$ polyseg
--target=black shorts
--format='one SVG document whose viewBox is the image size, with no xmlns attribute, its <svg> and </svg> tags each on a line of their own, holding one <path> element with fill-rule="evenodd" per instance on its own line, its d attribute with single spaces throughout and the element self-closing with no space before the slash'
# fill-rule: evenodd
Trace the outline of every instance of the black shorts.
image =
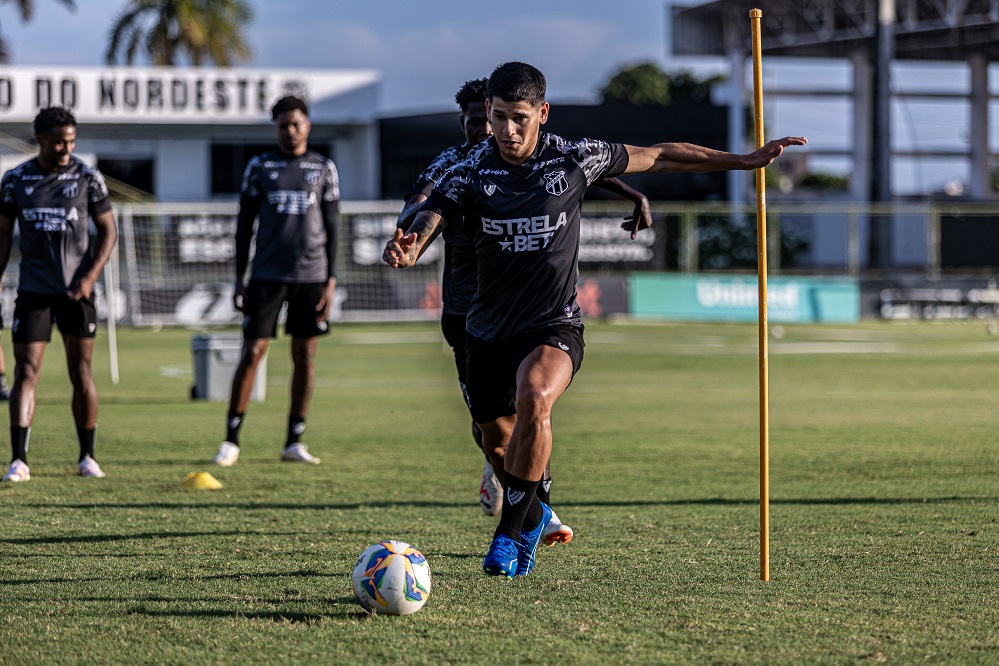
<svg viewBox="0 0 999 666">
<path fill-rule="evenodd" d="M 89 298 L 75 301 L 62 294 L 54 295 L 19 291 L 16 298 L 11 331 L 13 343 L 50 342 L 53 322 L 57 325 L 62 336 L 74 336 L 80 338 L 95 338 L 97 326 L 97 316 L 93 292 Z"/>
<path fill-rule="evenodd" d="M 283 304 L 287 302 L 288 306 L 285 330 L 288 335 L 298 338 L 310 338 L 328 334 L 328 322 L 318 320 L 317 307 L 322 298 L 326 283 L 288 283 L 251 279 L 247 287 L 247 291 L 243 306 L 243 334 L 245 339 L 276 338 L 278 318 Z"/>
<path fill-rule="evenodd" d="M 539 347 L 548 346 L 560 349 L 566 353 L 572 362 L 573 376 L 578 372 L 582 362 L 584 349 L 583 328 L 565 325 L 555 325 L 505 341 L 487 341 L 467 335 L 467 358 L 468 364 L 467 387 L 469 405 L 475 422 L 481 424 L 492 422 L 498 418 L 516 413 L 516 376 L 520 365 L 526 357 Z"/>
</svg>

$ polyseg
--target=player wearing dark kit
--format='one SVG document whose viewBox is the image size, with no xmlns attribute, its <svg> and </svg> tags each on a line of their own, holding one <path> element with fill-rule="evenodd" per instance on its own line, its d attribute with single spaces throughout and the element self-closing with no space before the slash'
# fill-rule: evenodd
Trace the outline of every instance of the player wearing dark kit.
<svg viewBox="0 0 999 666">
<path fill-rule="evenodd" d="M 81 476 L 99 478 L 106 475 L 94 458 L 98 397 L 92 374 L 92 356 L 97 324 L 93 288 L 113 249 L 117 236 L 108 190 L 101 174 L 72 155 L 75 146 L 77 124 L 72 112 L 59 106 L 42 109 L 34 119 L 34 132 L 39 145 L 39 155 L 7 172 L 0 183 L 0 274 L 5 270 L 11 253 L 14 219 L 18 220 L 20 231 L 20 278 L 11 328 L 15 362 L 14 378 L 9 400 L 12 461 L 2 480 L 14 482 L 30 480 L 27 455 L 36 399 L 36 389 L 47 344 L 55 322 L 63 339 L 72 388 L 72 410 L 80 449 L 78 472 Z M 91 242 L 89 224 L 91 217 L 97 230 L 96 245 Z"/>
<path fill-rule="evenodd" d="M 585 187 L 601 177 L 640 172 L 693 172 L 758 169 L 771 163 L 788 146 L 805 144 L 804 138 L 791 137 L 775 140 L 749 155 L 738 155 L 685 143 L 670 143 L 639 147 L 587 139 L 570 141 L 539 131 L 548 118 L 544 75 L 531 65 L 514 62 L 497 67 L 488 82 L 488 103 L 494 135 L 440 181 L 407 233 L 398 230 L 384 251 L 390 266 L 413 266 L 423 248 L 446 224 L 459 223 L 472 235 L 477 258 L 478 288 L 468 314 L 468 389 L 473 417 L 483 431 L 484 443 L 509 441 L 504 457 L 505 485 L 501 519 L 482 565 L 487 574 L 510 576 L 530 574 L 538 542 L 551 516 L 550 507 L 538 500 L 537 489 L 551 452 L 551 410 L 570 383 L 583 357 L 583 329 L 575 291 L 578 272 L 580 205 Z"/>
<path fill-rule="evenodd" d="M 292 337 L 291 354 L 293 365 L 290 412 L 286 439 L 280 460 L 320 464 L 320 459 L 310 454 L 300 437 L 304 431 L 314 384 L 314 363 L 318 337 L 328 333 L 328 322 L 336 284 L 335 263 L 339 201 L 339 177 L 334 163 L 307 148 L 310 127 L 307 104 L 297 97 L 284 97 L 276 102 L 271 112 L 277 128 L 279 149 L 253 158 L 244 172 L 236 234 L 236 277 L 233 300 L 235 308 L 243 312 L 243 346 L 233 379 L 227 421 L 227 434 L 212 462 L 221 466 L 230 466 L 238 460 L 240 432 L 252 392 L 257 367 L 277 332 L 278 316 L 283 304 L 287 303 L 286 333 Z M 255 236 L 255 251 L 249 284 L 244 283 L 254 231 L 254 219 L 258 220 Z"/>
<path fill-rule="evenodd" d="M 461 389 L 467 404 L 466 377 L 466 316 L 477 287 L 477 278 L 474 249 L 470 237 L 464 233 L 459 233 L 455 225 L 450 225 L 441 233 L 445 243 L 442 285 L 442 331 L 454 354 Z M 448 148 L 438 155 L 418 177 L 411 190 L 406 196 L 406 204 L 398 219 L 398 228 L 407 229 L 424 201 L 447 170 L 463 161 L 475 146 L 493 135 L 486 111 L 487 79 L 467 81 L 454 97 L 461 110 L 459 122 L 466 137 L 465 143 Z M 502 452 L 489 451 L 482 476 L 479 493 L 480 505 L 487 515 L 499 515 L 502 504 L 502 459 L 497 456 L 496 466 L 500 473 L 494 474 L 489 452 L 501 456 Z M 626 221 L 634 231 L 651 226 L 650 206 L 646 197 L 617 179 L 599 180 L 597 185 L 635 202 L 635 211 Z M 572 528 L 562 523 L 553 510 L 553 516 L 543 535 L 543 540 L 548 544 L 569 542 L 573 536 Z M 548 505 L 551 477 L 547 468 L 538 492 Z M 482 432 L 472 420 L 472 432 L 477 445 L 482 448 Z"/>
<path fill-rule="evenodd" d="M 442 235 L 445 243 L 442 282 L 442 309 L 441 326 L 445 340 L 453 351 L 461 392 L 467 403 L 466 380 L 465 318 L 476 288 L 475 259 L 470 237 L 445 228 Z M 424 201 L 428 198 L 436 183 L 448 169 L 464 160 L 472 149 L 492 134 L 485 107 L 486 91 L 486 79 L 466 81 L 454 96 L 460 110 L 459 123 L 466 140 L 463 144 L 447 148 L 435 157 L 418 177 L 405 197 L 405 205 L 398 219 L 398 228 L 407 229 Z M 486 515 L 498 516 L 502 505 L 502 488 L 487 457 L 482 474 L 479 492 L 480 506 Z M 473 420 L 471 426 L 473 440 L 482 449 L 482 433 Z"/>
</svg>

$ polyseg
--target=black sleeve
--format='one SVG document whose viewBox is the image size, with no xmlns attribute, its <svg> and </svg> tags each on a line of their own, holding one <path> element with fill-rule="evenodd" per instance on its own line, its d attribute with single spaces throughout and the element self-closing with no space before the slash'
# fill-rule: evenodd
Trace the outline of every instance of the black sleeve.
<svg viewBox="0 0 999 666">
<path fill-rule="evenodd" d="M 432 191 L 435 185 L 435 181 L 429 180 L 424 180 L 420 181 L 417 181 L 405 195 L 403 199 L 406 203 L 416 195 L 421 194 L 426 197 L 429 197 L 430 192 Z"/>
<path fill-rule="evenodd" d="M 336 263 L 339 219 L 339 201 L 324 201 L 321 205 L 321 209 L 326 235 L 326 254 L 328 262 L 328 278 L 332 279 L 336 279 Z"/>
<path fill-rule="evenodd" d="M 249 261 L 250 246 L 253 233 L 253 226 L 260 209 L 260 200 L 254 197 L 250 197 L 245 194 L 241 196 L 235 236 L 235 264 L 237 280 L 244 280 Z"/>
<path fill-rule="evenodd" d="M 15 190 L 15 179 L 13 169 L 5 173 L 0 184 L 0 213 L 12 221 L 18 216 L 19 209 L 16 201 Z"/>
<path fill-rule="evenodd" d="M 105 198 L 99 201 L 89 203 L 89 213 L 93 218 L 112 209 L 113 207 L 109 198 Z"/>
<path fill-rule="evenodd" d="M 462 218 L 460 205 L 446 196 L 437 189 L 434 189 L 421 207 L 419 211 L 431 211 L 436 213 L 441 216 L 448 225 L 454 225 L 454 229 L 460 229 Z"/>
</svg>

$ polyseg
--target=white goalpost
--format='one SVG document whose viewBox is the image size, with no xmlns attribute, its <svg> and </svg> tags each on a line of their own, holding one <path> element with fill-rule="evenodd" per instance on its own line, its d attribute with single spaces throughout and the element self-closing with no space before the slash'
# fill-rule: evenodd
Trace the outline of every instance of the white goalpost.
<svg viewBox="0 0 999 666">
<path fill-rule="evenodd" d="M 105 297 L 107 312 L 107 333 L 109 349 L 110 373 L 112 384 L 116 385 L 120 382 L 116 330 L 117 316 L 119 312 L 118 303 L 118 294 L 115 279 L 115 265 L 118 259 L 117 245 L 104 269 Z"/>
</svg>

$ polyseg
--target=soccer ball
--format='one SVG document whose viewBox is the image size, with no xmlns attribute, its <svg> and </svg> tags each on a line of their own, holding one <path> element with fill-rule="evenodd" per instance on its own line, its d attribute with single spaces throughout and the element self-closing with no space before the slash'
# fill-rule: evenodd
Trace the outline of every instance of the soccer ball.
<svg viewBox="0 0 999 666">
<path fill-rule="evenodd" d="M 353 569 L 352 582 L 355 597 L 360 605 L 368 612 L 401 615 L 409 614 L 417 611 L 427 602 L 431 588 L 431 573 L 426 559 L 421 552 L 406 543 L 395 540 L 385 540 L 370 546 L 360 555 Z"/>
</svg>

